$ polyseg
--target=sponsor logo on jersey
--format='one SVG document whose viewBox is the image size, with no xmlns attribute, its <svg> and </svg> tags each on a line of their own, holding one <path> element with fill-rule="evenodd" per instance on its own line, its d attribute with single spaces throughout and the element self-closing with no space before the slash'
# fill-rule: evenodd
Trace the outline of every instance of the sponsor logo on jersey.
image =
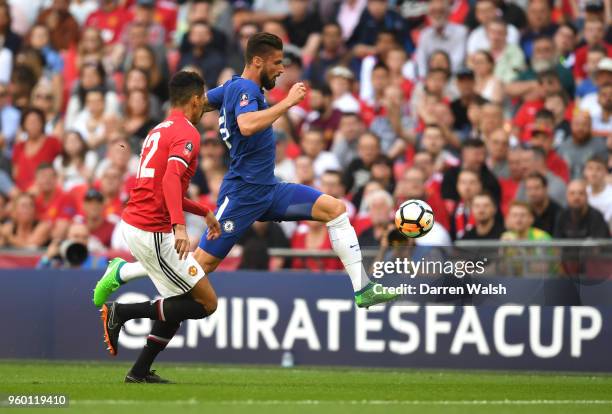
<svg viewBox="0 0 612 414">
<path fill-rule="evenodd" d="M 247 105 L 249 101 L 249 97 L 247 93 L 243 93 L 240 98 L 239 104 L 241 108 Z"/>
<path fill-rule="evenodd" d="M 195 277 L 197 274 L 197 268 L 193 265 L 188 268 L 188 272 L 190 276 Z"/>
<path fill-rule="evenodd" d="M 230 220 L 228 220 L 223 223 L 223 228 L 224 232 L 229 233 L 230 233 L 234 230 L 235 226 L 234 222 Z"/>
<path fill-rule="evenodd" d="M 185 155 L 186 155 L 190 154 L 193 149 L 193 144 L 191 142 L 187 142 L 189 143 L 186 143 L 183 153 Z"/>
</svg>

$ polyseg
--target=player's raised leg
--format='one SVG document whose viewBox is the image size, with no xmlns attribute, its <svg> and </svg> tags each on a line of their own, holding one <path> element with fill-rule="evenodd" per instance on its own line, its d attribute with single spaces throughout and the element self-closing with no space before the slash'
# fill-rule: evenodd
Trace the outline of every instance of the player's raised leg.
<svg viewBox="0 0 612 414">
<path fill-rule="evenodd" d="M 332 247 L 342 262 L 351 280 L 355 295 L 355 301 L 358 307 L 367 307 L 396 299 L 398 295 L 375 293 L 376 283 L 370 280 L 363 266 L 361 250 L 356 233 L 348 218 L 344 203 L 336 198 L 323 194 L 317 199 L 312 208 L 312 218 L 326 223 Z"/>
<path fill-rule="evenodd" d="M 101 307 L 107 301 L 108 297 L 122 285 L 134 279 L 146 277 L 147 273 L 141 263 L 137 262 L 128 262 L 121 258 L 117 257 L 110 261 L 103 275 L 97 283 L 93 291 L 93 301 L 96 307 Z"/>
</svg>

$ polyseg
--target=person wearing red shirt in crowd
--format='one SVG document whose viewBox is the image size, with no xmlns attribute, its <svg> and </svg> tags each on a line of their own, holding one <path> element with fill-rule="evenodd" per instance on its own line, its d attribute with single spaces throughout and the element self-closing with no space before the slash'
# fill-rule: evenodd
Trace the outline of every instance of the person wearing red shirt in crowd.
<svg viewBox="0 0 612 414">
<path fill-rule="evenodd" d="M 606 24 L 599 18 L 592 18 L 585 21 L 583 34 L 586 45 L 585 44 L 577 49 L 575 53 L 575 62 L 573 70 L 574 77 L 579 81 L 588 77 L 586 65 L 588 50 L 594 46 L 600 46 L 606 48 L 608 57 L 612 55 L 612 45 L 605 41 Z"/>
<path fill-rule="evenodd" d="M 128 197 L 128 193 L 122 192 L 123 174 L 119 168 L 112 165 L 105 169 L 99 183 L 99 190 L 104 198 L 104 205 L 103 216 L 109 221 L 115 224 L 119 222 L 126 201 Z"/>
<path fill-rule="evenodd" d="M 524 176 L 524 172 L 522 162 L 522 148 L 513 148 L 508 153 L 507 159 L 508 173 L 508 178 L 500 177 L 498 179 L 501 190 L 501 200 L 500 205 L 501 213 L 505 216 L 511 202 L 513 201 Z"/>
<path fill-rule="evenodd" d="M 431 206 L 434 213 L 436 222 L 442 225 L 446 230 L 450 230 L 450 222 L 447 210 L 439 192 L 428 192 L 425 185 L 425 181 L 426 177 L 424 172 L 419 168 L 415 166 L 406 170 L 398 182 L 394 191 L 395 205 L 397 207 L 406 200 L 413 199 L 419 199 L 425 201 Z"/>
<path fill-rule="evenodd" d="M 443 178 L 443 174 L 434 170 L 434 160 L 430 153 L 424 151 L 420 151 L 414 155 L 413 162 L 414 167 L 419 168 L 424 173 L 425 181 L 424 185 L 427 193 L 430 194 L 441 194 L 441 190 Z"/>
<path fill-rule="evenodd" d="M 316 221 L 307 221 L 299 225 L 294 234 L 291 241 L 291 248 L 296 250 L 303 249 L 311 249 L 328 251 L 332 252 L 332 246 L 326 228 L 325 223 Z M 292 269 L 307 269 L 313 271 L 317 271 L 344 270 L 342 262 L 337 257 L 329 258 L 318 258 L 311 257 L 307 258 L 294 258 L 292 261 Z"/>
<path fill-rule="evenodd" d="M 40 164 L 47 163 L 51 164 L 54 160 L 56 156 L 60 154 L 62 149 L 61 143 L 57 138 L 44 135 L 45 115 L 40 109 L 30 108 L 23 111 L 21 122 L 21 126 L 23 133 L 27 138 L 16 143 L 14 147 L 12 159 L 13 163 L 13 178 L 16 185 L 21 191 L 27 191 L 34 181 L 36 169 Z"/>
<path fill-rule="evenodd" d="M 298 49 L 291 45 L 286 45 L 284 48 L 284 56 L 283 60 L 284 70 L 283 76 L 278 79 L 274 88 L 269 91 L 268 95 L 268 99 L 271 104 L 282 101 L 286 97 L 290 89 L 295 83 L 299 82 L 302 77 L 303 71 L 303 64 L 299 49 Z M 308 95 L 305 100 L 309 100 Z"/>
<path fill-rule="evenodd" d="M 536 115 L 540 109 L 544 108 L 544 99 L 550 95 L 562 93 L 563 89 L 559 76 L 554 70 L 548 70 L 538 74 L 539 95 L 538 99 L 526 101 L 520 106 L 514 118 L 513 125 L 514 135 L 520 137 L 521 141 L 526 142 L 529 138 L 529 130 L 528 126 L 534 123 Z M 566 116 L 573 111 L 573 104 L 569 104 L 566 110 Z"/>
<path fill-rule="evenodd" d="M 561 157 L 557 153 L 553 148 L 554 134 L 553 129 L 550 127 L 541 123 L 536 123 L 530 127 L 529 134 L 530 138 L 529 139 L 531 146 L 540 148 L 546 153 L 546 165 L 549 170 L 560 178 L 564 180 L 565 183 L 569 182 L 569 168 L 566 161 Z"/>
<path fill-rule="evenodd" d="M 128 24 L 124 25 L 120 38 L 121 43 L 128 44 L 131 31 L 130 30 L 132 25 L 141 25 L 146 27 L 148 45 L 154 48 L 163 47 L 169 39 L 169 34 L 163 26 L 156 20 L 156 0 L 137 0 L 135 6 L 128 11 Z"/>
<path fill-rule="evenodd" d="M 106 44 L 111 44 L 117 42 L 125 24 L 129 21 L 130 16 L 129 12 L 124 8 L 118 5 L 118 0 L 101 0 L 99 9 L 88 16 L 84 27 L 93 27 L 100 30 L 103 39 Z"/>
<path fill-rule="evenodd" d="M 325 142 L 325 148 L 329 149 L 333 142 L 335 132 L 338 130 L 342 116 L 342 112 L 332 106 L 332 95 L 331 90 L 326 84 L 318 87 L 313 87 L 310 91 L 310 106 L 311 110 L 305 117 L 303 125 L 303 131 L 307 131 L 311 129 L 318 129 L 322 131 Z"/>
<path fill-rule="evenodd" d="M 94 251 L 99 250 L 101 251 L 110 248 L 112 235 L 115 225 L 104 216 L 104 196 L 94 188 L 90 188 L 85 194 L 83 202 L 83 209 L 82 213 L 75 217 L 74 222 L 85 224 L 89 230 L 90 234 L 90 246 Z"/>
<path fill-rule="evenodd" d="M 473 198 L 483 190 L 481 180 L 479 174 L 471 170 L 464 169 L 459 172 L 457 183 L 457 192 L 460 198 L 456 206 L 451 219 L 450 227 L 451 229 L 450 234 L 453 240 L 462 239 L 465 234 L 475 226 L 475 220 L 471 210 Z"/>
<path fill-rule="evenodd" d="M 76 207 L 73 199 L 69 193 L 64 193 L 58 180 L 57 174 L 51 164 L 42 164 L 37 167 L 34 188 L 37 216 L 42 220 L 47 220 L 53 223 L 61 219 L 70 219 L 76 212 Z"/>
</svg>

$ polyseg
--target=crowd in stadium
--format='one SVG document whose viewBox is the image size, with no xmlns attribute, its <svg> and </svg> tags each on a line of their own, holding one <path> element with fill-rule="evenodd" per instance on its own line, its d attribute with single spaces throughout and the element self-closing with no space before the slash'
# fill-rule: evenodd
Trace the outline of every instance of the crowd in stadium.
<svg viewBox="0 0 612 414">
<path fill-rule="evenodd" d="M 437 224 L 424 240 L 440 244 L 462 239 L 609 238 L 612 214 L 612 5 L 604 0 L 318 0 L 189 0 L 2 0 L 0 12 L 0 247 L 47 249 L 41 265 L 52 266 L 62 240 L 82 240 L 93 254 L 105 255 L 108 250 L 125 250 L 125 243 L 114 230 L 134 182 L 140 147 L 149 130 L 165 117 L 168 106 L 167 80 L 178 70 L 189 69 L 201 73 L 209 89 L 242 72 L 246 42 L 255 32 L 268 31 L 285 41 L 285 71 L 267 97 L 269 104 L 280 101 L 295 82 L 305 80 L 309 89 L 305 101 L 274 124 L 277 153 L 275 172 L 279 179 L 311 185 L 344 200 L 363 247 L 385 245 L 396 206 L 408 198 L 425 199 L 433 208 Z M 267 260 L 266 247 L 332 249 L 324 223 L 303 223 L 255 223 L 240 242 L 241 267 L 343 268 L 338 259 Z M 214 209 L 220 184 L 229 163 L 226 146 L 219 137 L 218 114 L 214 111 L 202 117 L 199 170 L 190 187 L 190 197 Z M 204 229 L 203 219 L 189 215 L 187 229 L 195 247 Z"/>
</svg>

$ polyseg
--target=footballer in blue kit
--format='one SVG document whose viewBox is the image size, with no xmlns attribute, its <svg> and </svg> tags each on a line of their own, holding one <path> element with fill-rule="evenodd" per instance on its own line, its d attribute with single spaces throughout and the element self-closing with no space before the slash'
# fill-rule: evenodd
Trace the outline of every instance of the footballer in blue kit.
<svg viewBox="0 0 612 414">
<path fill-rule="evenodd" d="M 220 188 L 215 216 L 220 224 L 221 234 L 217 239 L 204 234 L 193 255 L 206 274 L 213 272 L 246 230 L 256 221 L 283 221 L 314 220 L 326 223 L 333 250 L 337 254 L 350 278 L 354 293 L 355 302 L 358 307 L 367 307 L 395 299 L 398 295 L 388 293 L 368 277 L 363 266 L 360 246 L 354 229 L 349 221 L 344 203 L 311 187 L 294 183 L 280 182 L 274 175 L 276 145 L 272 127 L 273 122 L 286 113 L 289 109 L 303 100 L 306 93 L 306 86 L 300 82 L 293 85 L 285 98 L 273 106 L 267 104 L 263 91 L 274 88 L 276 78 L 284 72 L 283 59 L 283 45 L 280 38 L 270 33 L 260 32 L 249 38 L 245 53 L 245 66 L 241 76 L 234 76 L 221 86 L 209 90 L 206 94 L 204 111 L 219 110 L 219 135 L 229 150 L 230 165 Z M 102 278 L 114 278 L 122 283 L 142 276 L 136 265 L 131 265 L 128 271 L 108 270 Z M 209 307 L 216 304 L 216 293 L 209 283 L 205 297 Z M 102 286 L 114 286 L 104 290 L 96 288 L 98 297 L 106 297 L 119 287 L 109 283 Z"/>
</svg>

